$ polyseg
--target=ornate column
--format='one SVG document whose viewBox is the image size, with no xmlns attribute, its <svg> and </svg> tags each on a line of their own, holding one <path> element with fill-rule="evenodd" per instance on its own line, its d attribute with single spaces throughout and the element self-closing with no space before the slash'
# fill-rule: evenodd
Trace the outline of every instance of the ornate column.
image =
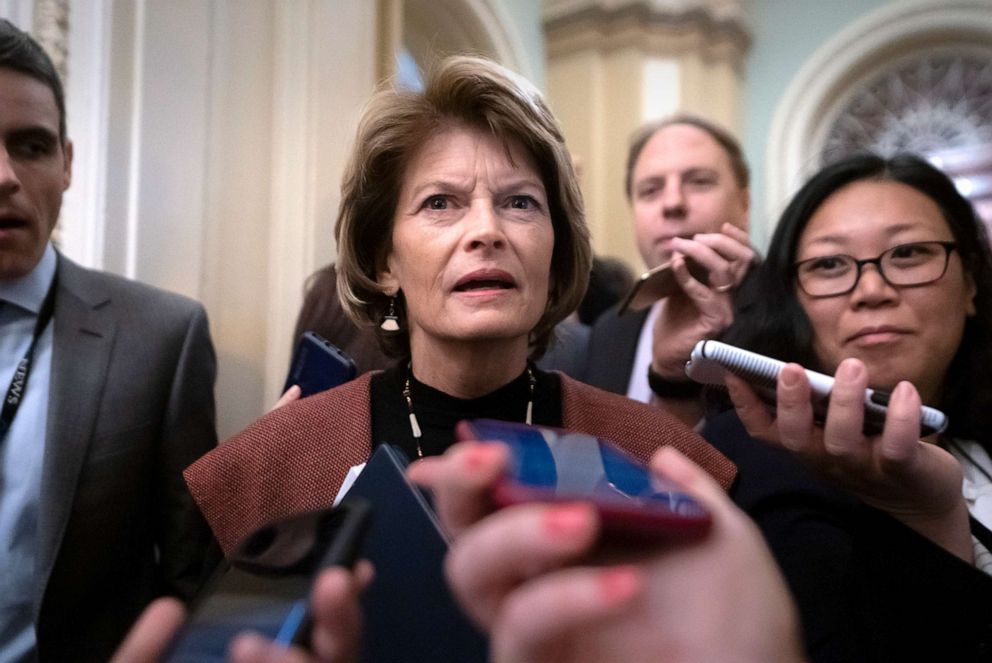
<svg viewBox="0 0 992 663">
<path fill-rule="evenodd" d="M 21 25 L 22 29 L 28 30 L 48 53 L 65 85 L 68 85 L 69 31 L 69 9 L 68 0 L 34 0 L 30 8 L 31 18 L 29 26 Z M 60 218 L 53 235 L 55 243 L 61 245 L 62 241 L 62 218 Z"/>
<path fill-rule="evenodd" d="M 736 133 L 741 125 L 743 62 L 750 40 L 742 22 L 742 10 L 740 0 L 545 0 L 544 24 L 547 54 L 547 86 L 549 99 L 564 128 L 571 151 L 581 166 L 586 207 L 595 249 L 599 253 L 621 257 L 639 268 L 641 261 L 635 246 L 623 184 L 627 145 L 630 134 L 643 122 L 679 111 L 693 112 L 721 123 Z"/>
<path fill-rule="evenodd" d="M 69 49 L 68 44 L 69 22 L 69 0 L 35 0 L 32 33 L 49 54 L 64 82 L 67 81 Z"/>
</svg>

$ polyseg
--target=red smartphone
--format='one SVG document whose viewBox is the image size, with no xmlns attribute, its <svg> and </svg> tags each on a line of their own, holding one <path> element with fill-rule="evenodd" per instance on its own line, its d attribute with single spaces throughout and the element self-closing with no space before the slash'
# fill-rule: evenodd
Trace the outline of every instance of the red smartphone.
<svg viewBox="0 0 992 663">
<path fill-rule="evenodd" d="M 712 523 L 709 511 L 696 499 L 678 488 L 653 476 L 648 468 L 612 443 L 591 435 L 564 430 L 491 420 L 468 420 L 457 424 L 458 439 L 505 443 L 511 451 L 510 469 L 494 489 L 492 496 L 497 505 L 504 506 L 536 501 L 543 502 L 590 501 L 601 516 L 604 534 L 611 538 L 656 541 L 691 540 L 704 536 Z"/>
</svg>

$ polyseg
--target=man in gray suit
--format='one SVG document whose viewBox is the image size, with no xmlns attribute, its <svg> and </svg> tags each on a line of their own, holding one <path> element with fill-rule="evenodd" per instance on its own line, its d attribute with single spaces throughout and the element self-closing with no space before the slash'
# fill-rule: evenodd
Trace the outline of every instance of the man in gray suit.
<svg viewBox="0 0 992 663">
<path fill-rule="evenodd" d="M 189 299 L 80 267 L 55 251 L 49 239 L 71 178 L 72 144 L 67 140 L 63 89 L 52 63 L 33 39 L 6 21 L 0 20 L 0 381 L 4 394 L 0 423 L 0 661 L 69 661 L 106 660 L 140 611 L 155 595 L 170 594 L 187 599 L 198 589 L 214 558 L 211 535 L 185 488 L 181 470 L 216 444 L 213 393 L 215 360 L 203 308 Z"/>
</svg>

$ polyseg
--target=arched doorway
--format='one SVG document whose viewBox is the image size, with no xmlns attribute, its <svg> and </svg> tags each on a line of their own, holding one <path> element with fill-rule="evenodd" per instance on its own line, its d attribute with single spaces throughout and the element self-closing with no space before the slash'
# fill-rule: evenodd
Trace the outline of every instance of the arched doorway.
<svg viewBox="0 0 992 663">
<path fill-rule="evenodd" d="M 992 39 L 992 14 L 987 3 L 980 0 L 922 0 L 892 4 L 862 18 L 834 37 L 807 62 L 793 80 L 775 111 L 767 150 L 767 218 L 775 219 L 794 189 L 826 161 L 859 149 L 870 149 L 884 153 L 907 150 L 923 153 L 957 179 L 963 193 L 971 197 L 979 208 L 987 210 L 992 192 Z"/>
</svg>

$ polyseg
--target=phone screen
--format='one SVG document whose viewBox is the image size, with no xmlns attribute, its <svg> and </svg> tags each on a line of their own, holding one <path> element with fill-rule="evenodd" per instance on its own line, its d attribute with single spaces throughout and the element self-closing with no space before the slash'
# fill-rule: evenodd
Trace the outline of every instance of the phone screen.
<svg viewBox="0 0 992 663">
<path fill-rule="evenodd" d="M 701 503 L 677 487 L 654 476 L 647 467 L 609 442 L 587 434 L 488 420 L 463 421 L 460 438 L 497 441 L 507 444 L 511 451 L 511 462 L 507 478 L 497 488 L 493 498 L 503 505 L 532 501 L 559 501 L 588 500 L 593 502 L 603 518 L 604 531 L 611 534 L 639 538 L 690 537 L 705 534 L 710 524 L 709 513 Z"/>
<path fill-rule="evenodd" d="M 225 661 L 231 639 L 249 629 L 285 646 L 306 641 L 309 628 L 309 595 L 314 576 L 323 568 L 334 565 L 350 566 L 355 560 L 367 527 L 370 510 L 368 503 L 360 500 L 349 500 L 332 509 L 306 513 L 268 525 L 253 533 L 232 557 L 229 568 L 220 570 L 178 635 L 166 659 L 171 663 L 202 661 Z"/>
<path fill-rule="evenodd" d="M 290 575 L 282 577 L 263 577 L 232 567 L 224 574 L 216 589 L 200 607 L 183 630 L 182 638 L 167 660 L 171 662 L 226 661 L 229 644 L 236 635 L 245 631 L 253 631 L 279 643 L 291 645 L 305 619 L 311 575 Z"/>
</svg>

